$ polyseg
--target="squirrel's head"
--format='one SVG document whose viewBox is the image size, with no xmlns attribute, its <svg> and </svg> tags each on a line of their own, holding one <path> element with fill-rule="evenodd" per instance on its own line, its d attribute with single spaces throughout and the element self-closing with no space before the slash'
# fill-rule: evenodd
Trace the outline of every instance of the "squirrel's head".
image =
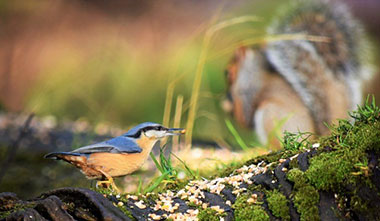
<svg viewBox="0 0 380 221">
<path fill-rule="evenodd" d="M 256 102 L 259 100 L 258 97 L 263 87 L 264 72 L 270 71 L 266 60 L 261 48 L 256 48 L 240 47 L 235 52 L 233 57 L 227 67 L 226 72 L 227 90 L 226 97 L 222 102 L 222 107 L 226 112 L 231 113 L 238 122 L 243 125 L 248 127 L 252 126 L 252 119 Z"/>
<path fill-rule="evenodd" d="M 241 47 L 236 50 L 235 50 L 234 54 L 225 71 L 225 77 L 227 85 L 227 90 L 225 99 L 222 102 L 222 107 L 225 112 L 230 113 L 234 112 L 234 109 L 236 109 L 234 102 L 234 97 L 232 92 L 231 89 L 235 83 L 238 76 L 239 71 L 239 67 L 240 67 L 242 62 L 244 61 L 247 48 L 245 47 Z"/>
</svg>

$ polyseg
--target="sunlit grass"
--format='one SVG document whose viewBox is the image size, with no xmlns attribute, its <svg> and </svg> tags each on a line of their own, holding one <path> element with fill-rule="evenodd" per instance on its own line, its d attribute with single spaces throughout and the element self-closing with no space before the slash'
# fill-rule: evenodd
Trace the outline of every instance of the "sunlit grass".
<svg viewBox="0 0 380 221">
<path fill-rule="evenodd" d="M 257 17 L 253 16 L 240 16 L 242 17 L 237 17 L 229 20 L 223 21 L 219 23 L 214 25 L 207 30 L 203 39 L 202 46 L 195 74 L 195 78 L 193 83 L 192 92 L 190 100 L 190 107 L 186 127 L 186 131 L 187 131 L 185 139 L 185 144 L 187 149 L 191 148 L 192 141 L 192 137 L 194 124 L 197 108 L 202 78 L 203 73 L 205 64 L 207 59 L 209 47 L 211 42 L 212 38 L 216 32 L 224 28 L 235 25 L 240 23 L 251 22 L 256 22 L 258 21 Z"/>
</svg>

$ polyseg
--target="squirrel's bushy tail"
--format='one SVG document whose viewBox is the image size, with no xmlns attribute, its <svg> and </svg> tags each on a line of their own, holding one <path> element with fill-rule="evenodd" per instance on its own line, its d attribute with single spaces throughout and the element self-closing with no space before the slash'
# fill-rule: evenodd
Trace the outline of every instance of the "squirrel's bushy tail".
<svg viewBox="0 0 380 221">
<path fill-rule="evenodd" d="M 352 17 L 351 13 L 348 7 L 341 2 L 324 0 L 303 0 L 297 2 L 292 6 L 283 11 L 273 24 L 269 28 L 268 32 L 273 35 L 282 34 L 294 34 L 298 33 L 313 36 L 321 36 L 327 38 L 327 42 L 323 42 L 311 41 L 306 39 L 277 41 L 269 43 L 267 47 L 266 54 L 269 63 L 292 85 L 311 112 L 314 117 L 316 122 L 329 122 L 328 113 L 322 114 L 327 111 L 325 98 L 328 96 L 322 89 L 326 81 L 344 82 L 347 86 L 347 93 L 351 100 L 351 109 L 355 108 L 357 104 L 361 104 L 362 92 L 362 84 L 365 79 L 369 79 L 372 73 L 370 62 L 371 55 L 369 48 L 369 43 L 360 23 Z"/>
<path fill-rule="evenodd" d="M 299 0 L 284 10 L 270 27 L 268 31 L 271 34 L 302 33 L 307 35 L 327 37 L 327 42 L 323 42 L 303 40 L 296 40 L 298 46 L 303 48 L 306 41 L 314 48 L 304 48 L 304 50 L 309 50 L 323 58 L 323 63 L 336 75 L 340 74 L 354 76 L 361 78 L 368 79 L 372 73 L 367 70 L 371 57 L 370 44 L 360 22 L 353 17 L 348 7 L 343 2 L 327 0 Z M 275 47 L 280 47 L 284 42 L 278 41 L 271 46 Z M 297 59 L 297 56 L 292 58 Z"/>
</svg>

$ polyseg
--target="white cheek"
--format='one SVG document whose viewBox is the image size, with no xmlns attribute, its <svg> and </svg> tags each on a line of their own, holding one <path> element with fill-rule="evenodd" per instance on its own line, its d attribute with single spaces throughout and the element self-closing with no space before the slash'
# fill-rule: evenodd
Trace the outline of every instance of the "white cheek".
<svg viewBox="0 0 380 221">
<path fill-rule="evenodd" d="M 166 131 L 157 131 L 152 130 L 148 131 L 144 134 L 148 137 L 155 137 L 159 138 L 164 136 L 165 132 Z"/>
</svg>

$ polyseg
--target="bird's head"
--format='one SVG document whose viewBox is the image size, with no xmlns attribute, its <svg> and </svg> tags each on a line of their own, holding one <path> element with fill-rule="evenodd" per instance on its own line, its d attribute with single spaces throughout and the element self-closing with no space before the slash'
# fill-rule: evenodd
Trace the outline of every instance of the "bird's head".
<svg viewBox="0 0 380 221">
<path fill-rule="evenodd" d="M 168 128 L 156 123 L 146 122 L 141 124 L 140 124 L 131 129 L 125 134 L 123 135 L 125 136 L 137 139 L 142 137 L 142 136 L 150 139 L 157 140 L 167 136 L 180 135 L 185 133 L 185 130 L 181 128 Z"/>
</svg>

